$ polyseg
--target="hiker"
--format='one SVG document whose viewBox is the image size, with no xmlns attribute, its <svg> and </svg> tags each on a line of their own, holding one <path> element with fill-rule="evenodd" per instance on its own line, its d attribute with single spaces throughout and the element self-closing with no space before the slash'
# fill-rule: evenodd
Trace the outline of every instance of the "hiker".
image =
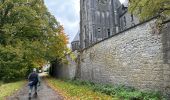
<svg viewBox="0 0 170 100">
<path fill-rule="evenodd" d="M 32 73 L 30 73 L 28 77 L 29 83 L 28 82 L 29 90 L 29 98 L 31 98 L 31 94 L 34 86 L 35 94 L 33 95 L 37 95 L 37 86 L 39 85 L 40 87 L 40 79 L 38 73 L 36 73 L 36 68 L 34 68 Z"/>
</svg>

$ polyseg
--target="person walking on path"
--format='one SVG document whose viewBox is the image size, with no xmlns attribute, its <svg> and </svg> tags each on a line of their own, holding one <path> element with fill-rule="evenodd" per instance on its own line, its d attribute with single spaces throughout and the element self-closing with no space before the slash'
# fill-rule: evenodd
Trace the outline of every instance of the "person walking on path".
<svg viewBox="0 0 170 100">
<path fill-rule="evenodd" d="M 44 76 L 45 78 L 46 74 L 42 73 L 38 75 L 40 76 L 41 88 L 39 92 L 39 89 L 37 90 L 38 94 L 39 95 L 35 97 L 35 96 L 30 97 L 32 98 L 28 98 L 28 93 L 29 91 L 28 84 L 24 85 L 23 88 L 14 94 L 6 98 L 8 99 L 5 100 L 31 100 L 29 99 L 36 100 L 64 100 L 64 96 L 63 98 L 62 94 L 58 93 L 58 91 L 56 91 L 50 87 L 49 86 L 43 79 Z"/>
<path fill-rule="evenodd" d="M 39 85 L 40 87 L 40 78 L 37 72 L 36 73 L 36 68 L 34 68 L 32 73 L 29 74 L 28 78 L 29 84 L 28 82 L 29 90 L 29 100 L 31 98 L 31 94 L 33 90 L 33 87 L 35 92 L 34 95 L 37 96 L 37 86 Z"/>
</svg>

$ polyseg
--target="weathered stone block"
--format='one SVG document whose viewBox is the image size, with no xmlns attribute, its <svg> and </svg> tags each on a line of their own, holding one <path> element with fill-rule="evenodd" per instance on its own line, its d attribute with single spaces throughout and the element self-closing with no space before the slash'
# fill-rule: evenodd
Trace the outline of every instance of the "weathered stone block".
<svg viewBox="0 0 170 100">
<path fill-rule="evenodd" d="M 93 82 L 98 82 L 116 84 L 124 84 L 128 86 L 133 86 L 140 89 L 146 89 L 157 90 L 162 91 L 166 93 L 170 91 L 169 89 L 170 85 L 168 82 L 170 81 L 170 65 L 166 62 L 168 62 L 170 57 L 168 56 L 169 52 L 166 48 L 169 46 L 169 42 L 170 38 L 167 39 L 167 34 L 161 33 L 163 34 L 152 34 L 151 32 L 152 28 L 151 25 L 153 25 L 155 21 L 156 20 L 152 20 L 152 21 L 145 23 L 134 28 L 119 34 L 106 40 L 95 45 L 89 48 L 84 50 L 81 54 L 83 60 L 80 60 L 81 72 L 81 79 L 95 81 Z M 165 36 L 167 41 L 165 41 Z"/>
</svg>

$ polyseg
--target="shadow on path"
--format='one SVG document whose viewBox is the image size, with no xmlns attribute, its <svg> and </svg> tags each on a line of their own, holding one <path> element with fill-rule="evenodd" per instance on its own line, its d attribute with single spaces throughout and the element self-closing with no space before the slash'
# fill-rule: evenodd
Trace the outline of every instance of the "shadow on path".
<svg viewBox="0 0 170 100">
<path fill-rule="evenodd" d="M 32 94 L 32 96 L 31 100 L 63 100 L 63 97 L 61 96 L 47 85 L 43 80 L 43 78 L 40 79 L 42 79 L 41 82 L 41 86 L 38 87 L 38 93 L 37 97 L 33 95 L 34 91 Z M 8 97 L 7 100 L 29 100 L 28 97 L 28 90 L 29 92 L 28 88 L 29 89 L 27 85 L 25 85 L 21 90 L 12 96 Z M 46 74 L 42 74 L 40 76 L 42 77 Z"/>
</svg>

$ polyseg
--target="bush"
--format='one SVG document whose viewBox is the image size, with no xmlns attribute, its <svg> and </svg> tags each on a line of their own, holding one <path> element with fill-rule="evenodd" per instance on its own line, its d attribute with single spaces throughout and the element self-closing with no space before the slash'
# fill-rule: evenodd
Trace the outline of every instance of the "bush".
<svg viewBox="0 0 170 100">
<path fill-rule="evenodd" d="M 143 92 L 137 91 L 130 92 L 128 91 L 122 91 L 116 94 L 116 95 L 120 97 L 121 98 L 123 98 L 129 100 L 143 100 L 142 93 Z"/>
<path fill-rule="evenodd" d="M 18 50 L 16 50 L 16 48 L 9 46 L 5 46 L 7 47 L 0 46 L 0 70 L 1 68 L 0 73 L 0 80 L 4 81 L 5 82 L 17 81 L 24 78 L 28 74 L 30 70 L 33 66 L 29 61 L 25 59 L 23 54 Z"/>
<path fill-rule="evenodd" d="M 163 100 L 164 99 L 163 96 L 161 96 L 160 92 L 156 92 L 148 91 L 144 91 L 146 92 L 142 92 L 144 93 L 142 94 L 144 98 L 142 99 L 144 100 L 148 100 L 148 98 L 153 98 L 150 100 Z"/>
<path fill-rule="evenodd" d="M 94 91 L 96 92 L 100 92 L 111 96 L 113 97 L 117 96 L 122 99 L 125 100 L 162 100 L 164 99 L 162 95 L 161 96 L 160 92 L 142 91 L 136 90 L 136 89 L 132 87 L 128 87 L 123 85 L 114 86 L 110 84 L 102 85 L 104 84 L 96 84 L 92 82 L 79 80 L 64 80 L 67 82 L 77 85 L 85 85 L 89 87 Z"/>
<path fill-rule="evenodd" d="M 1 75 L 2 73 L 1 78 L 1 80 L 5 82 L 17 81 L 24 78 L 25 77 L 27 72 L 28 72 L 28 68 L 24 66 L 20 65 L 22 64 L 19 64 L 15 63 L 17 64 L 11 63 L 13 64 L 9 63 L 4 66 L 0 66 L 2 67 L 6 67 L 4 68 L 3 68 L 1 72 L 2 72 Z"/>
</svg>

